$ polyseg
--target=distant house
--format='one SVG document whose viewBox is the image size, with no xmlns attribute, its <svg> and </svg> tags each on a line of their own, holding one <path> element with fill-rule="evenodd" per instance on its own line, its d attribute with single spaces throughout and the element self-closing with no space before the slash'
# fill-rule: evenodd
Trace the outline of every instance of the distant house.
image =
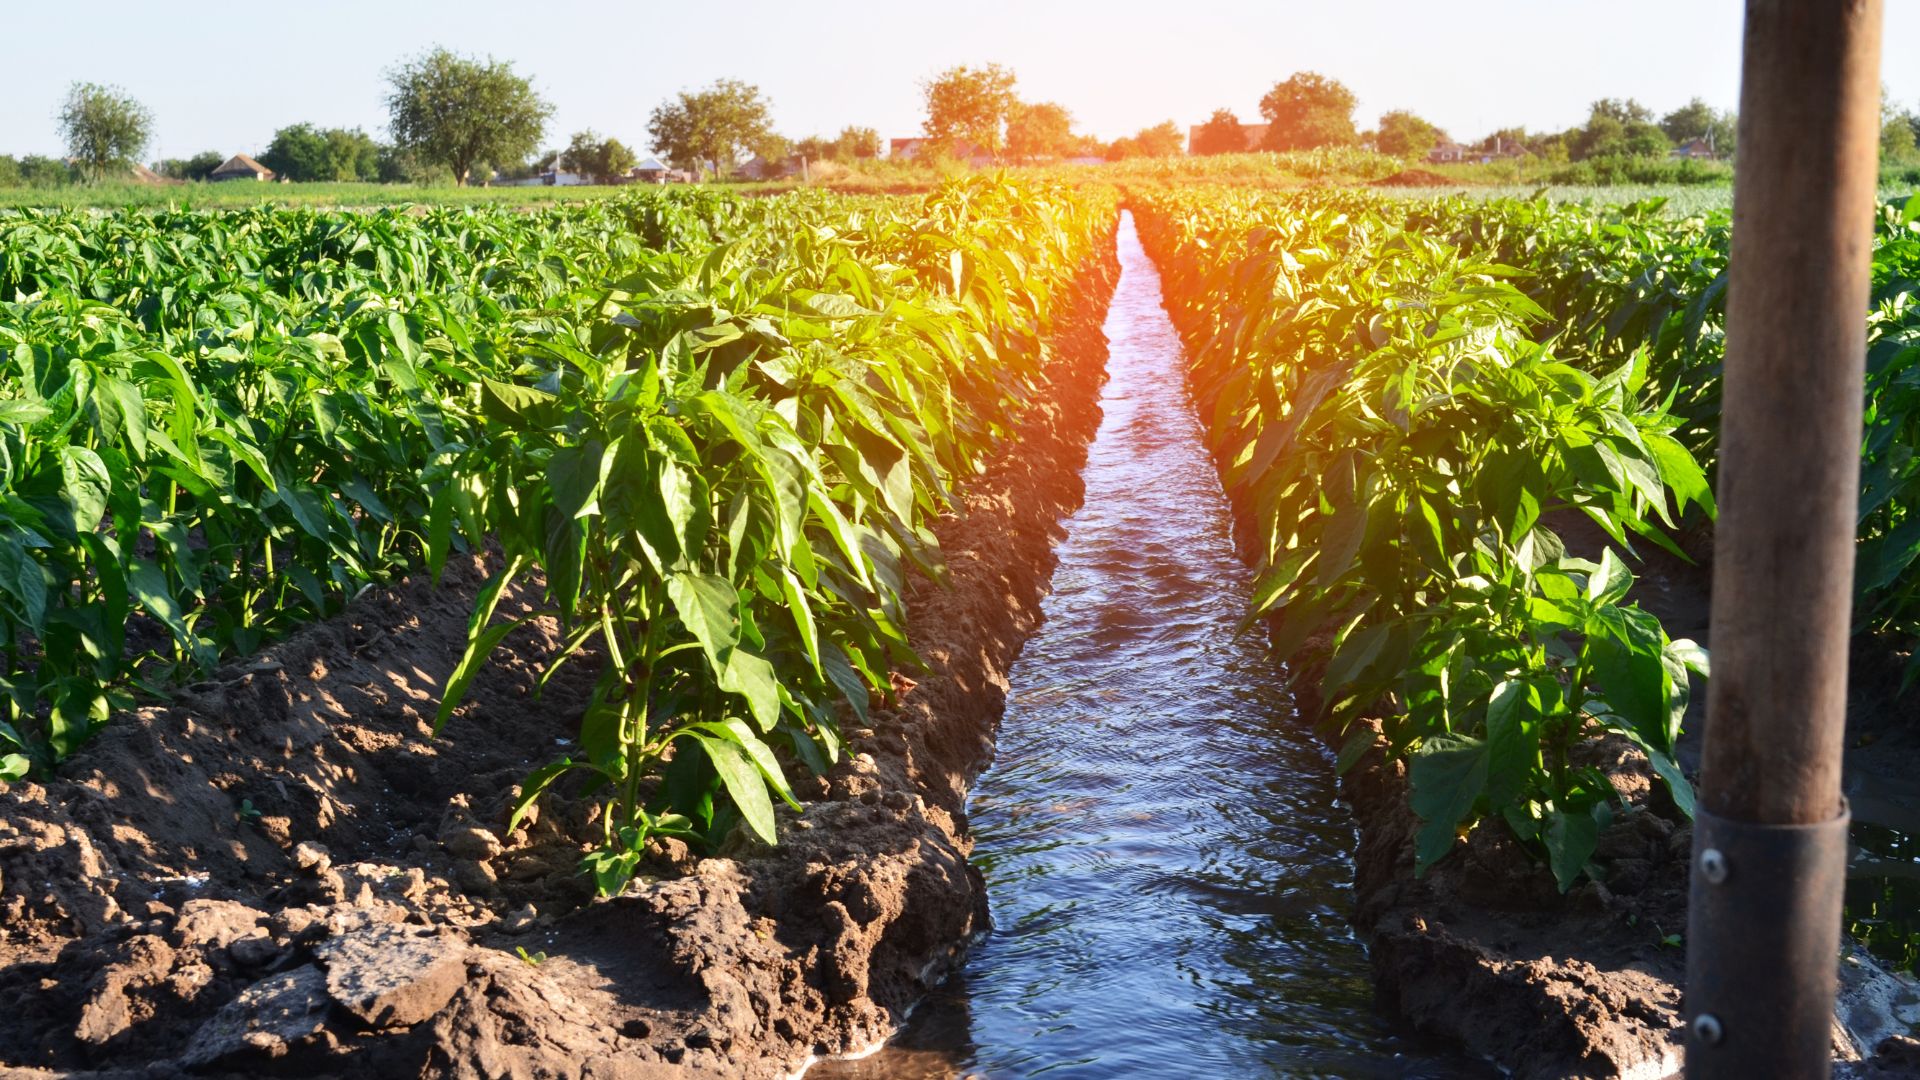
<svg viewBox="0 0 1920 1080">
<path fill-rule="evenodd" d="M 739 167 L 738 176 L 753 180 L 767 180 L 783 178 L 799 171 L 797 166 L 787 161 L 775 162 L 758 155 Z"/>
<path fill-rule="evenodd" d="M 131 179 L 133 183 L 151 185 L 172 186 L 184 183 L 184 181 L 162 177 L 147 166 L 137 163 L 133 163 L 130 168 Z"/>
<path fill-rule="evenodd" d="M 1681 158 L 1705 160 L 1716 160 L 1718 156 L 1710 140 L 1703 138 L 1694 138 L 1687 141 L 1670 151 L 1670 158 Z"/>
<path fill-rule="evenodd" d="M 232 156 L 210 174 L 209 179 L 215 182 L 246 180 L 261 182 L 273 180 L 276 174 L 243 152 Z"/>
<path fill-rule="evenodd" d="M 1456 163 L 1479 159 L 1481 155 L 1477 152 L 1452 140 L 1443 140 L 1434 146 L 1427 154 L 1427 162 L 1432 163 Z"/>
<path fill-rule="evenodd" d="M 1242 123 L 1240 126 L 1244 142 L 1244 147 L 1248 152 L 1261 150 L 1270 125 L 1263 123 L 1256 124 Z M 1187 153 L 1192 154 L 1204 125 L 1192 125 L 1189 129 L 1187 145 Z"/>
<path fill-rule="evenodd" d="M 629 171 L 628 178 L 631 182 L 654 183 L 664 183 L 670 181 L 673 170 L 655 158 L 649 158 L 632 167 Z"/>
</svg>

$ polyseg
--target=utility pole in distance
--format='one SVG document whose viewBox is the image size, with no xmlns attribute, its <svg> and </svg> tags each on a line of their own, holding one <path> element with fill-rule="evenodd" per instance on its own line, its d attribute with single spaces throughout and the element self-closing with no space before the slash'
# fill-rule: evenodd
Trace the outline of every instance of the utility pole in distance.
<svg viewBox="0 0 1920 1080">
<path fill-rule="evenodd" d="M 1692 874 L 1688 936 L 1686 1067 L 1691 1078 L 1828 1077 L 1849 815 L 1840 791 L 1863 402 L 1863 373 L 1878 151 L 1881 0 L 1747 0 L 1732 236 L 1711 626 L 1713 661 Z"/>
</svg>

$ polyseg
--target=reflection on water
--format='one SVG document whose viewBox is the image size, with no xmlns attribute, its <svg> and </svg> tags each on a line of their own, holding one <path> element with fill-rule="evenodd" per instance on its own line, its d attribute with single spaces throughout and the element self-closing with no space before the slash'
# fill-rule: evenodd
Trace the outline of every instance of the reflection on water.
<svg viewBox="0 0 1920 1080">
<path fill-rule="evenodd" d="M 1086 465 L 1086 503 L 1069 522 L 1043 625 L 1016 666 L 995 762 L 971 798 L 978 862 L 989 883 L 995 929 L 887 1048 L 863 1061 L 821 1063 L 808 1080 L 939 1077 L 1292 1076 L 1461 1076 L 1482 1070 L 1404 1042 L 1372 1010 L 1367 958 L 1347 927 L 1352 829 L 1338 806 L 1329 755 L 1296 725 L 1280 672 L 1255 637 L 1235 639 L 1250 582 L 1230 543 L 1229 511 L 1182 391 L 1180 342 L 1160 305 L 1160 282 L 1127 217 L 1120 228 L 1121 279 L 1105 329 L 1112 346 L 1102 425 Z"/>
</svg>

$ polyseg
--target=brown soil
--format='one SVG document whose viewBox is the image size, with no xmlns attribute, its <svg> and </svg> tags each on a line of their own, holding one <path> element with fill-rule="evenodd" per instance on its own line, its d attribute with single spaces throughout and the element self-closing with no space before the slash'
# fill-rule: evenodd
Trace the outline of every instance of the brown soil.
<svg viewBox="0 0 1920 1080">
<path fill-rule="evenodd" d="M 1054 337 L 1051 382 L 1015 437 L 937 528 L 952 576 L 949 589 L 916 581 L 908 595 L 911 635 L 930 668 L 850 739 L 847 759 L 810 786 L 804 814 L 782 813 L 779 848 L 740 841 L 719 856 L 694 859 L 676 841 L 661 845 L 644 883 L 618 898 L 597 901 L 576 866 L 592 828 L 590 800 L 553 797 L 528 829 L 503 835 L 514 785 L 574 736 L 595 666 L 584 662 L 535 695 L 540 661 L 559 646 L 554 627 L 534 624 L 510 639 L 440 738 L 428 737 L 441 686 L 460 654 L 471 600 L 488 569 L 479 557 L 452 566 L 440 586 L 416 579 L 379 592 L 162 704 L 118 717 L 53 780 L 0 791 L 0 1058 L 0 1074 L 608 1077 L 789 1075 L 814 1055 L 853 1052 L 885 1036 L 985 925 L 985 889 L 968 859 L 964 793 L 991 755 L 1010 665 L 1038 623 L 1060 519 L 1078 505 L 1085 448 L 1096 427 L 1105 349 L 1101 326 L 1118 270 L 1109 246 L 1090 264 Z"/>
</svg>

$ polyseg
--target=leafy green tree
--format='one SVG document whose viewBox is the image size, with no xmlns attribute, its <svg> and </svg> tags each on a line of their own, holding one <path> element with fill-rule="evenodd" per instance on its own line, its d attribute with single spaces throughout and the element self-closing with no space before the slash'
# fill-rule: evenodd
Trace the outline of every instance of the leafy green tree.
<svg viewBox="0 0 1920 1080">
<path fill-rule="evenodd" d="M 1244 152 L 1250 149 L 1245 131 L 1241 122 L 1230 109 L 1222 108 L 1215 110 L 1209 120 L 1198 129 L 1194 136 L 1191 152 L 1196 155 L 1209 155 Z"/>
<path fill-rule="evenodd" d="M 652 150 L 666 156 L 677 168 L 729 173 L 744 155 L 757 154 L 775 161 L 772 150 L 784 158 L 781 148 L 775 146 L 770 103 L 756 86 L 732 79 L 720 79 L 703 91 L 679 93 L 676 99 L 662 103 L 652 113 L 649 124 Z"/>
<path fill-rule="evenodd" d="M 634 152 L 616 139 L 610 138 L 603 139 L 589 129 L 575 134 L 566 150 L 558 157 L 562 168 L 591 178 L 600 183 L 606 183 L 627 173 L 638 161 Z"/>
<path fill-rule="evenodd" d="M 41 155 L 28 155 L 20 159 L 19 166 L 22 186 L 33 188 L 50 188 L 70 185 L 78 179 L 76 170 L 66 162 L 60 159 Z"/>
<path fill-rule="evenodd" d="M 266 150 L 260 153 L 258 160 L 278 176 L 297 182 L 314 182 L 333 179 L 330 155 L 325 135 L 310 124 L 300 123 L 278 129 Z"/>
<path fill-rule="evenodd" d="M 813 163 L 838 159 L 838 143 L 820 136 L 808 136 L 793 143 L 791 152 L 793 159 Z"/>
<path fill-rule="evenodd" d="M 89 83 L 74 83 L 56 117 L 67 144 L 69 153 L 89 181 L 97 181 L 107 176 L 115 167 L 127 165 L 138 159 L 150 140 L 153 120 L 151 112 L 119 88 Z"/>
<path fill-rule="evenodd" d="M 1106 157 L 1110 160 L 1122 160 L 1135 157 L 1168 157 L 1180 155 L 1184 144 L 1184 139 L 1175 121 L 1169 120 L 1157 125 L 1144 129 L 1134 135 L 1115 140 L 1106 150 Z"/>
<path fill-rule="evenodd" d="M 452 178 L 448 167 L 425 159 L 413 151 L 394 144 L 382 144 L 376 147 L 375 175 L 378 182 L 427 186 L 443 186 Z"/>
<path fill-rule="evenodd" d="M 1601 99 L 1592 105 L 1588 122 L 1584 127 L 1568 133 L 1568 147 L 1573 161 L 1605 157 L 1662 157 L 1672 149 L 1672 143 L 1659 125 L 1653 123 L 1651 110 L 1631 99 Z"/>
<path fill-rule="evenodd" d="M 1261 99 L 1260 108 L 1269 125 L 1263 145 L 1265 149 L 1283 151 L 1355 144 L 1359 137 L 1351 116 L 1358 101 L 1352 92 L 1340 82 L 1312 72 L 1300 72 L 1277 84 Z"/>
<path fill-rule="evenodd" d="M 165 159 L 155 164 L 155 171 L 161 176 L 172 179 L 195 181 L 204 181 L 227 159 L 217 151 L 208 150 L 186 159 Z"/>
<path fill-rule="evenodd" d="M 1590 108 L 1590 118 L 1606 117 L 1615 121 L 1624 126 L 1636 123 L 1651 123 L 1654 119 L 1654 114 L 1650 109 L 1634 99 L 1622 99 L 1604 98 L 1594 102 Z"/>
<path fill-rule="evenodd" d="M 258 160 L 279 175 L 297 182 L 344 182 L 377 180 L 379 176 L 379 146 L 359 129 L 317 129 L 312 125 L 303 123 L 281 128 Z"/>
<path fill-rule="evenodd" d="M 874 128 L 849 126 L 843 129 L 835 141 L 835 155 L 839 160 L 846 161 L 877 158 L 880 154 L 881 142 L 878 132 Z"/>
<path fill-rule="evenodd" d="M 535 92 L 529 80 L 515 74 L 510 64 L 490 59 L 483 62 L 438 47 L 398 66 L 388 73 L 390 126 L 398 146 L 412 152 L 420 161 L 448 167 L 458 185 L 466 186 L 476 168 L 494 161 L 523 159 L 537 147 L 553 108 Z"/>
<path fill-rule="evenodd" d="M 379 144 L 361 129 L 327 129 L 325 133 L 335 180 L 370 182 L 378 179 Z"/>
<path fill-rule="evenodd" d="M 1016 102 L 1009 114 L 1006 129 L 1006 149 L 1014 159 L 1024 162 L 1055 158 L 1064 154 L 1072 143 L 1072 116 L 1064 106 L 1051 102 L 1032 103 Z"/>
<path fill-rule="evenodd" d="M 1706 139 L 1719 156 L 1732 155 L 1736 144 L 1737 118 L 1731 110 L 1715 110 L 1697 96 L 1686 105 L 1667 114 L 1660 120 L 1659 126 L 1671 143 L 1678 145 L 1697 138 Z"/>
<path fill-rule="evenodd" d="M 19 163 L 12 155 L 0 155 L 0 189 L 15 188 L 23 186 Z"/>
<path fill-rule="evenodd" d="M 930 138 L 950 145 L 964 139 L 997 158 L 1005 148 L 1005 125 L 1016 104 L 1014 73 L 998 64 L 988 64 L 978 68 L 962 65 L 949 69 L 923 84 L 927 115 L 922 128 Z"/>
<path fill-rule="evenodd" d="M 1376 148 L 1382 153 L 1400 157 L 1423 157 L 1447 136 L 1445 132 L 1412 112 L 1404 110 L 1394 110 L 1383 114 L 1380 119 L 1376 140 Z"/>
</svg>

